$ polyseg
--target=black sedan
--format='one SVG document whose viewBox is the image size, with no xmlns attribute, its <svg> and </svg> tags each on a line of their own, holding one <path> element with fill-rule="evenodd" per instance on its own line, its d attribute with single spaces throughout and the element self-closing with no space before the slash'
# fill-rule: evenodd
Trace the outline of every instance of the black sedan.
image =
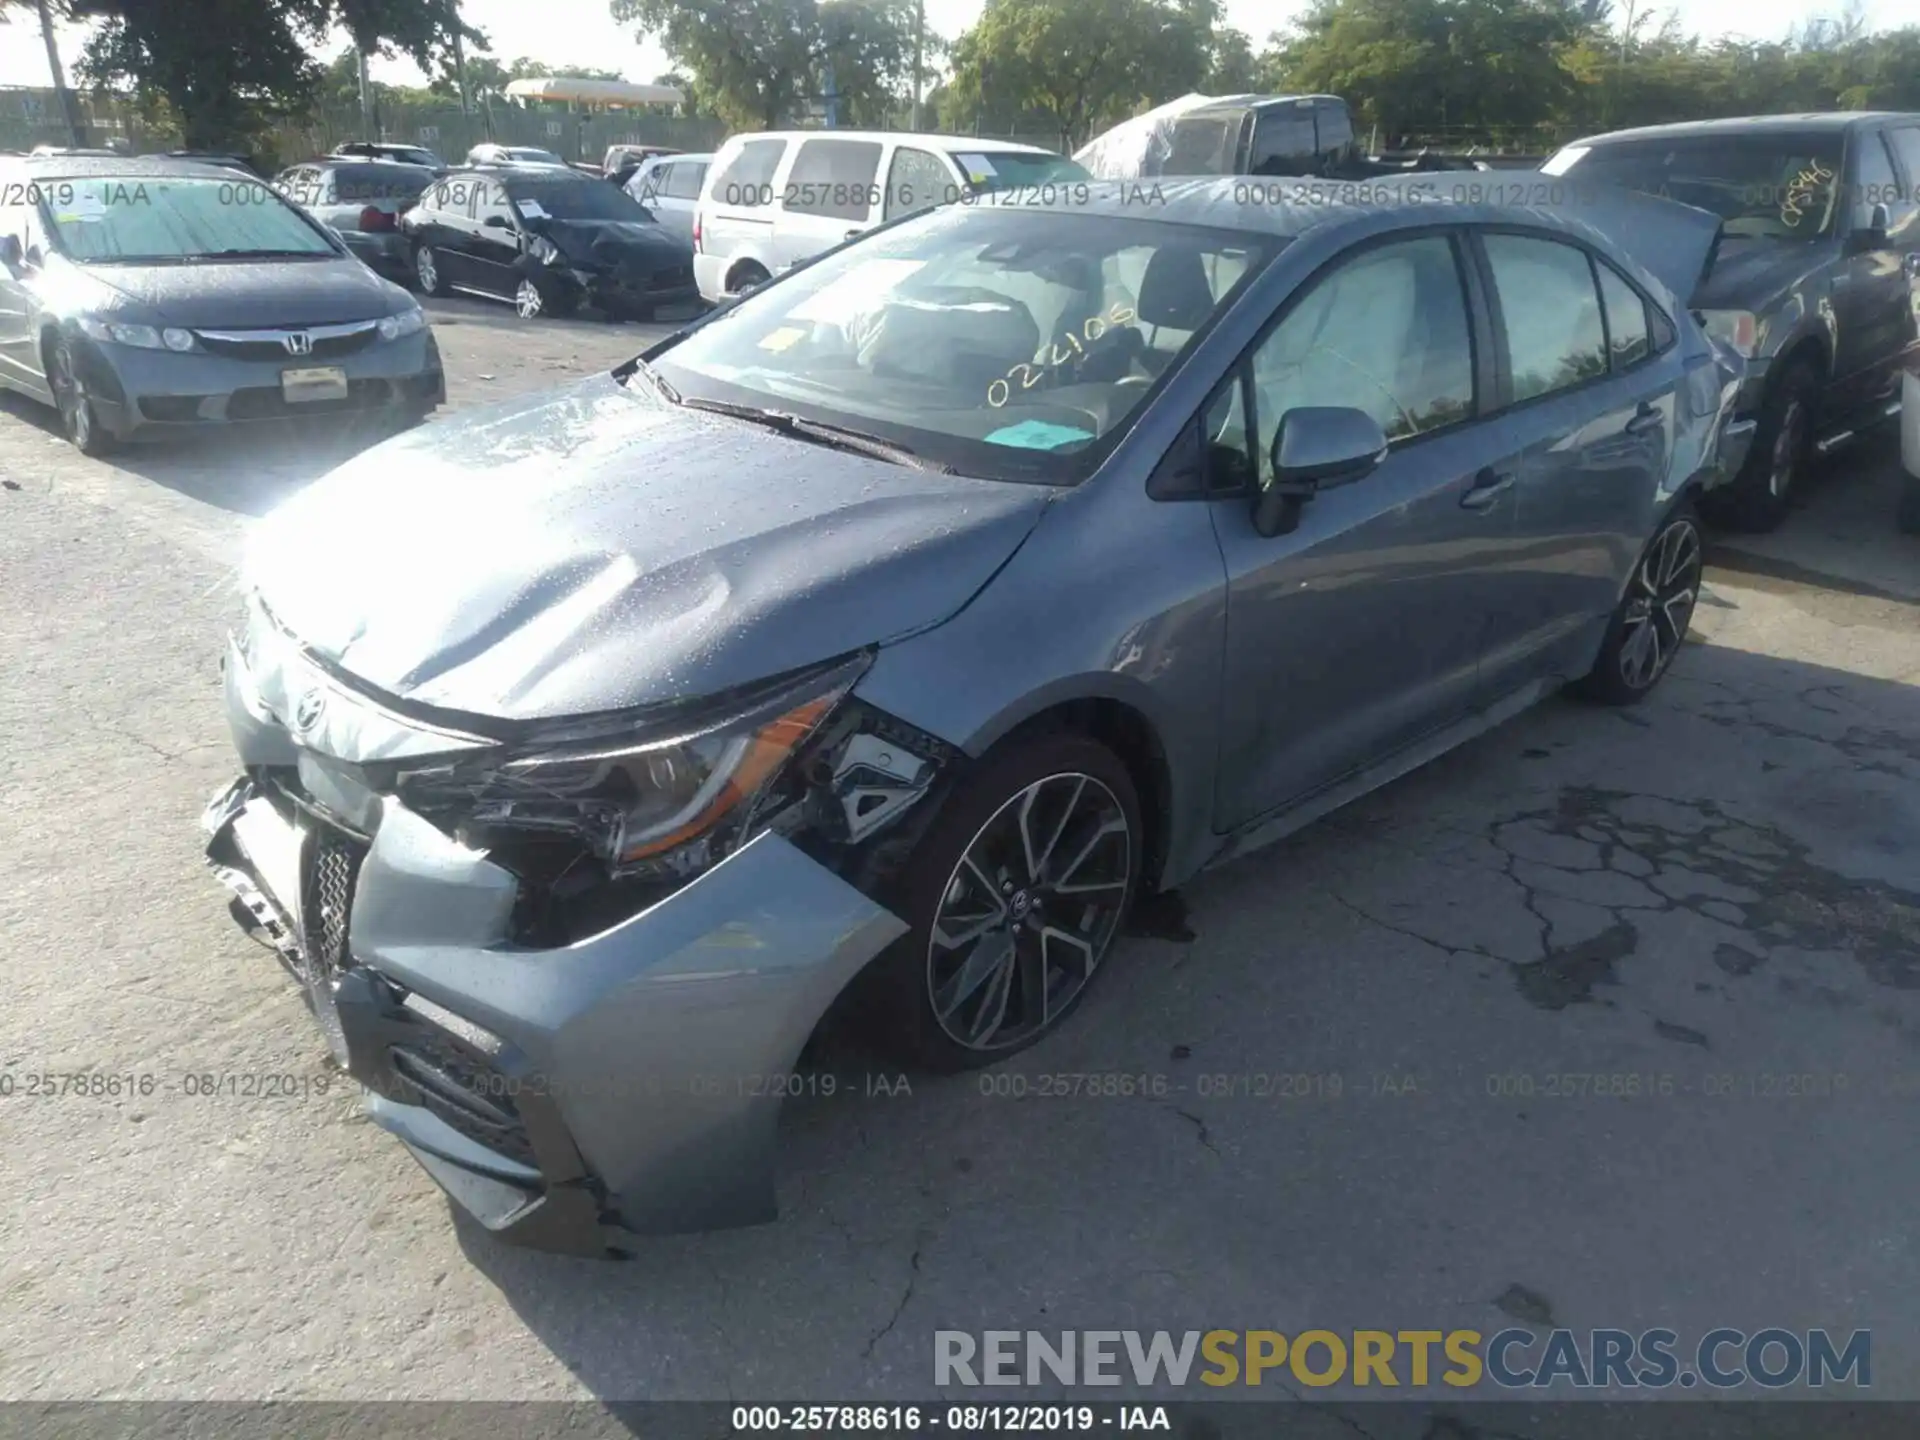
<svg viewBox="0 0 1920 1440">
<path fill-rule="evenodd" d="M 442 362 L 423 312 L 413 298 L 360 263 L 333 233 L 256 178 L 190 160 L 60 157 L 0 160 L 0 384 L 56 406 L 67 438 L 87 454 L 148 433 L 232 422 L 346 414 L 365 416 L 381 427 L 410 424 L 444 402 Z"/>
<path fill-rule="evenodd" d="M 410 248 L 399 227 L 400 216 L 414 205 L 434 179 L 434 172 L 421 166 L 385 161 L 338 160 L 329 158 L 290 167 L 273 180 L 274 188 L 335 231 L 353 252 L 379 274 L 404 285 L 412 281 Z"/>
<path fill-rule="evenodd" d="M 613 318 L 652 319 L 656 308 L 697 299 L 689 242 L 658 224 L 645 208 L 614 186 L 559 168 L 477 167 L 454 172 L 433 185 L 400 221 L 411 248 L 418 288 L 431 296 L 457 291 L 512 300 L 523 317 L 568 313 L 584 303 Z"/>
</svg>

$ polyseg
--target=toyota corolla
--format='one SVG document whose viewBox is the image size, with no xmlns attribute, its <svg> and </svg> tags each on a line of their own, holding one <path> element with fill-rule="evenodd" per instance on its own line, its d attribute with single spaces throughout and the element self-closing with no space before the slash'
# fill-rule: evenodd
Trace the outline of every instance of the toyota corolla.
<svg viewBox="0 0 1920 1440">
<path fill-rule="evenodd" d="M 779 1084 L 836 1001 L 906 1062 L 939 1071 L 991 1064 L 1043 1039 L 1084 1002 L 1135 899 L 1296 828 L 1568 685 L 1606 704 L 1640 700 L 1680 652 L 1702 573 L 1693 497 L 1739 461 L 1721 445 L 1731 381 L 1684 305 L 1716 239 L 1713 216 L 1625 192 L 1527 209 L 1455 203 L 1425 180 L 1356 203 L 1311 183 L 1280 197 L 1223 180 L 1085 189 L 1036 207 L 948 206 L 851 241 L 601 376 L 394 439 L 308 489 L 258 533 L 224 683 L 243 775 L 208 808 L 209 854 L 243 921 L 279 951 L 372 1112 L 461 1204 L 510 1241 L 598 1255 L 641 1233 L 770 1219 Z"/>
</svg>

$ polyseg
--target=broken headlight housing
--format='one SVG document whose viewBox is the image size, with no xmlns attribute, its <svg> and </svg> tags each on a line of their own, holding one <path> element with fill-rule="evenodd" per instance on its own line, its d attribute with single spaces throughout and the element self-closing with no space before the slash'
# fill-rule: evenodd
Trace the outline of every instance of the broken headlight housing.
<svg viewBox="0 0 1920 1440">
<path fill-rule="evenodd" d="M 609 876 L 664 880 L 687 878 L 714 864 L 751 835 L 788 763 L 835 709 L 871 661 L 867 654 L 764 687 L 696 716 L 656 714 L 646 721 L 576 722 L 520 744 L 429 766 L 407 767 L 395 777 L 402 801 L 473 849 L 513 851 L 544 842 L 598 859 Z"/>
</svg>

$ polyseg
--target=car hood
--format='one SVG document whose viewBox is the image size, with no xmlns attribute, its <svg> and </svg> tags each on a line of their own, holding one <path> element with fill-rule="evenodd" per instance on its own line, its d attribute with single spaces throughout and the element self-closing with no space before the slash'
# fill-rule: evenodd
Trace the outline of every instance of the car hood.
<svg viewBox="0 0 1920 1440">
<path fill-rule="evenodd" d="M 658 263 L 690 259 L 691 249 L 687 241 L 652 222 L 612 221 L 571 221 L 550 220 L 540 223 L 537 233 L 547 236 L 568 258 L 614 265 L 630 259 L 642 259 Z"/>
<path fill-rule="evenodd" d="M 1041 487 L 934 474 L 789 439 L 750 424 L 666 404 L 637 380 L 633 391 L 606 375 L 543 396 L 524 398 L 429 425 L 366 452 L 322 479 L 261 524 L 249 552 L 247 580 L 282 625 L 319 656 L 388 697 L 444 711 L 511 722 L 572 716 L 710 695 L 935 626 L 964 606 L 1029 535 L 1053 492 Z"/>
<path fill-rule="evenodd" d="M 400 310 L 403 292 L 372 273 L 358 259 L 345 257 L 311 261 L 227 262 L 148 266 L 70 266 L 71 283 L 62 289 L 74 307 L 98 311 L 126 310 L 144 322 L 195 328 L 257 328 L 341 323 L 378 318 Z"/>
<path fill-rule="evenodd" d="M 1707 278 L 1694 299 L 1698 309 L 1741 309 L 1762 311 L 1833 259 L 1830 248 L 1826 244 L 1751 238 L 1722 237 Z"/>
</svg>

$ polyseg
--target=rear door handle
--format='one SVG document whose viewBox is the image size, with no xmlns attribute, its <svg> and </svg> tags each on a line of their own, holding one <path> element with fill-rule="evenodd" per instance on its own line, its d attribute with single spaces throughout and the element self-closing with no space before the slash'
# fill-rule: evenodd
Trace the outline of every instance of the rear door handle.
<svg viewBox="0 0 1920 1440">
<path fill-rule="evenodd" d="M 1646 433 L 1662 427 L 1665 419 L 1663 412 L 1651 403 L 1643 403 L 1624 427 L 1626 433 L 1636 435 Z"/>
<path fill-rule="evenodd" d="M 1464 492 L 1460 501 L 1461 507 L 1473 510 L 1483 510 L 1492 506 L 1497 499 L 1514 485 L 1516 477 L 1514 470 L 1503 471 L 1490 466 L 1478 472 L 1471 487 Z"/>
</svg>

